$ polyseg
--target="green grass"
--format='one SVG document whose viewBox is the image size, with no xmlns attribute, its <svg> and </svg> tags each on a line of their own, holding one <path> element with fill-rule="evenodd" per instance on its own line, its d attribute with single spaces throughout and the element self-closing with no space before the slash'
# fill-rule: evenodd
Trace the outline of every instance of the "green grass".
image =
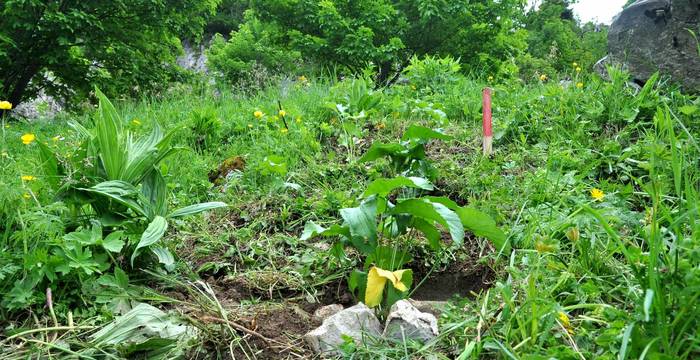
<svg viewBox="0 0 700 360">
<path fill-rule="evenodd" d="M 429 144 L 427 152 L 438 172 L 440 194 L 490 213 L 508 234 L 513 253 L 497 254 L 483 238 L 436 258 L 425 253 L 418 240 L 412 249 L 423 263 L 408 266 L 441 269 L 474 253 L 483 255 L 478 261 L 498 273 L 490 288 L 472 298 L 454 299 L 440 317 L 441 336 L 428 344 L 397 344 L 384 340 L 344 349 L 352 358 L 440 358 L 569 359 L 694 358 L 700 355 L 700 340 L 696 334 L 700 312 L 694 307 L 700 293 L 700 223 L 698 219 L 698 139 L 700 134 L 698 100 L 653 81 L 641 91 L 628 86 L 625 74 L 613 70 L 609 82 L 585 76 L 583 90 L 552 83 L 525 85 L 515 83 L 491 84 L 494 88 L 495 155 L 485 159 L 480 152 L 480 82 L 462 78 L 434 92 L 395 85 L 377 95 L 382 101 L 366 111 L 356 128 L 347 127 L 329 105 L 353 100 L 351 79 L 338 83 L 316 80 L 308 86 L 286 81 L 251 96 L 184 85 L 159 98 L 117 104 L 118 110 L 133 130 L 146 134 L 156 121 L 166 128 L 182 128 L 174 142 L 187 148 L 160 166 L 172 195 L 168 200 L 174 208 L 205 201 L 225 201 L 230 207 L 173 224 L 166 243 L 179 259 L 176 271 L 168 273 L 149 263 L 150 272 L 130 271 L 128 298 L 177 309 L 206 334 L 205 351 L 192 344 L 179 344 L 177 352 L 224 357 L 241 351 L 253 359 L 260 345 L 239 331 L 203 321 L 203 315 L 236 321 L 241 309 L 293 302 L 322 301 L 357 264 L 356 257 L 341 261 L 331 256 L 319 240 L 305 242 L 298 240 L 305 222 L 334 223 L 341 208 L 353 206 L 368 182 L 389 172 L 388 163 L 367 166 L 356 161 L 374 140 L 396 141 L 410 123 L 443 128 L 454 140 Z M 10 294 L 29 267 L 22 255 L 62 237 L 64 212 L 42 175 L 37 146 L 21 144 L 20 136 L 27 132 L 69 154 L 77 146 L 77 134 L 66 125 L 68 118 L 88 125 L 91 113 L 29 123 L 12 122 L 5 130 L 0 152 L 0 249 L 0 293 Z M 69 311 L 75 324 L 103 327 L 115 314 L 112 302 L 99 302 L 92 291 L 82 292 L 79 285 L 58 280 L 52 285 L 57 323 L 67 325 Z M 50 327 L 53 321 L 45 307 L 44 288 L 32 288 L 23 308 L 0 307 L 5 330 Z M 17 351 L 17 357 L 31 353 L 54 354 L 92 351 L 85 332 L 59 333 L 68 345 L 54 339 L 49 330 L 22 339 L 35 341 Z M 217 141 L 201 148 L 192 129 L 196 112 L 210 113 L 220 121 L 210 135 Z M 207 174 L 228 158 L 243 157 L 246 166 L 212 187 Z M 274 119 L 279 102 L 286 112 L 287 132 L 281 119 Z M 250 292 L 227 303 L 235 286 Z M 606 194 L 600 202 L 589 195 L 595 187 Z M 200 278 L 213 286 L 210 293 L 196 283 Z M 36 175 L 36 181 L 21 181 L 21 175 Z M 267 114 L 262 120 L 252 116 L 257 109 Z M 19 346 L 17 338 L 0 346 Z"/>
</svg>

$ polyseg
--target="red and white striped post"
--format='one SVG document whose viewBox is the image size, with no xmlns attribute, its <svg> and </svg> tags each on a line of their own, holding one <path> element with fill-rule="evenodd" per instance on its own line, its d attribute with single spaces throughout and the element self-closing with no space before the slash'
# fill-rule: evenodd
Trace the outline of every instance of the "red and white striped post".
<svg viewBox="0 0 700 360">
<path fill-rule="evenodd" d="M 491 95 L 491 89 L 487 87 L 483 89 L 483 144 L 483 154 L 487 156 L 491 155 L 492 151 L 492 142 L 493 138 L 492 131 L 492 118 Z"/>
</svg>

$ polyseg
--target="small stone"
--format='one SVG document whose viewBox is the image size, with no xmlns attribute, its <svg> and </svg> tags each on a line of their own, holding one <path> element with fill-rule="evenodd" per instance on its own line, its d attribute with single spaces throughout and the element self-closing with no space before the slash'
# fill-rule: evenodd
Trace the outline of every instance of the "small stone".
<svg viewBox="0 0 700 360">
<path fill-rule="evenodd" d="M 408 339 L 424 342 L 431 340 L 439 334 L 436 317 L 429 313 L 421 312 L 407 300 L 400 300 L 391 307 L 384 331 L 384 336 L 402 341 Z"/>
<path fill-rule="evenodd" d="M 314 312 L 313 317 L 317 321 L 321 322 L 333 315 L 343 310 L 343 306 L 340 304 L 330 304 L 332 305 L 327 305 L 319 308 Z"/>
<path fill-rule="evenodd" d="M 374 314 L 372 310 L 362 303 L 356 305 L 341 311 L 325 319 L 322 325 L 306 334 L 304 338 L 314 352 L 318 353 L 337 354 L 337 348 L 345 342 L 344 337 L 350 337 L 358 344 L 367 336 L 372 336 L 377 337 L 381 335 L 381 324 Z"/>
</svg>

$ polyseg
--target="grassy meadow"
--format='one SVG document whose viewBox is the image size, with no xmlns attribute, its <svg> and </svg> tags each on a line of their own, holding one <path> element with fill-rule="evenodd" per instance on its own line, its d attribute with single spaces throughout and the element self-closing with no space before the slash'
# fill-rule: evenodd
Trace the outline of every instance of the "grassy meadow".
<svg viewBox="0 0 700 360">
<path fill-rule="evenodd" d="M 700 293 L 700 222 L 699 215 L 700 101 L 655 77 L 642 88 L 628 84 L 628 75 L 611 67 L 607 80 L 571 69 L 566 82 L 545 78 L 529 85 L 513 80 L 454 77 L 401 84 L 374 91 L 371 81 L 359 77 L 333 81 L 325 77 L 281 78 L 262 91 L 244 92 L 203 84 L 176 86 L 156 97 L 124 101 L 113 100 L 114 114 L 97 107 L 32 122 L 4 120 L 0 148 L 0 251 L 0 359 L 59 358 L 115 359 L 120 358 L 313 358 L 300 336 L 319 324 L 310 314 L 325 303 L 351 305 L 362 299 L 347 287 L 354 269 L 363 268 L 363 251 L 338 247 L 338 236 L 304 237 L 310 223 L 327 228 L 342 221 L 341 209 L 360 206 L 370 183 L 404 174 L 385 158 L 363 161 L 373 144 L 398 142 L 414 125 L 448 136 L 425 141 L 420 171 L 433 187 L 387 190 L 390 202 L 407 194 L 445 198 L 493 219 L 506 238 L 500 244 L 465 227 L 464 239 L 452 239 L 441 225 L 437 251 L 422 233 L 410 232 L 390 240 L 411 255 L 404 268 L 412 270 L 413 286 L 405 296 L 435 301 L 441 287 L 430 282 L 459 277 L 461 295 L 439 294 L 449 299 L 439 317 L 440 336 L 425 344 L 375 339 L 359 346 L 349 341 L 342 349 L 345 359 L 688 359 L 700 357 L 700 312 L 696 306 Z M 112 119 L 135 139 L 162 132 L 176 149 L 154 163 L 159 177 L 139 177 L 135 189 L 161 189 L 162 201 L 140 215 L 132 188 L 96 189 L 92 178 L 111 179 L 100 172 L 99 158 L 115 146 L 99 136 L 99 117 Z M 150 317 L 134 318 L 137 326 L 113 321 L 140 302 L 176 316 L 179 326 L 188 326 L 192 333 L 176 341 L 160 339 L 126 346 L 129 340 L 152 337 L 167 328 L 143 330 Z M 488 158 L 481 153 L 481 90 L 493 87 L 494 153 Z M 210 204 L 204 213 L 192 210 L 199 202 Z M 175 209 L 192 209 L 180 217 Z"/>
</svg>

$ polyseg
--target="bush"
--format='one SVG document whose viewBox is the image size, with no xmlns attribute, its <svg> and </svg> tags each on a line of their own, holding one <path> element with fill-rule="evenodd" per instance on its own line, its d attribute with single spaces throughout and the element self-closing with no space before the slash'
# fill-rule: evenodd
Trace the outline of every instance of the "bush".
<svg viewBox="0 0 700 360">
<path fill-rule="evenodd" d="M 229 41 L 225 40 L 221 35 L 217 35 L 213 38 L 211 46 L 207 52 L 208 64 L 225 82 L 236 85 L 246 84 L 256 87 L 264 86 L 271 75 L 293 71 L 300 61 L 300 54 L 278 45 L 279 33 L 274 26 L 260 22 L 250 10 L 246 14 L 246 22 L 241 25 L 238 31 L 232 32 Z"/>
<path fill-rule="evenodd" d="M 411 58 L 409 66 L 404 70 L 404 72 L 410 83 L 418 89 L 428 89 L 435 91 L 442 89 L 451 84 L 459 78 L 459 74 L 461 67 L 459 61 L 449 56 L 441 58 L 434 56 L 426 55 L 422 60 L 415 56 Z"/>
</svg>

